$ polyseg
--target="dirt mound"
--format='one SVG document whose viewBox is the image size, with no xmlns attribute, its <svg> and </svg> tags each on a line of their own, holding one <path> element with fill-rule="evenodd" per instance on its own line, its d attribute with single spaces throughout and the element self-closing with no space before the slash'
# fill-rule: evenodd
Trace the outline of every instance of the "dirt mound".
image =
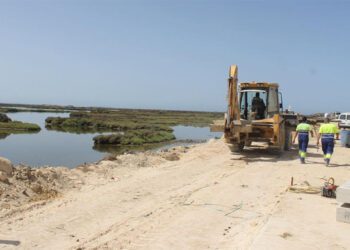
<svg viewBox="0 0 350 250">
<path fill-rule="evenodd" d="M 49 199 L 58 196 L 62 191 L 64 189 L 69 186 L 70 181 L 68 177 L 69 169 L 65 168 L 56 168 L 48 167 L 35 169 L 28 166 L 20 165 L 20 166 L 13 167 L 12 176 L 6 175 L 6 178 L 0 178 L 0 210 L 5 209 L 9 209 L 12 207 L 18 207 L 29 202 Z"/>
<path fill-rule="evenodd" d="M 3 174 L 9 177 L 12 176 L 13 171 L 13 167 L 11 163 L 8 159 L 1 157 L 0 158 L 0 172 L 3 172 Z"/>
</svg>

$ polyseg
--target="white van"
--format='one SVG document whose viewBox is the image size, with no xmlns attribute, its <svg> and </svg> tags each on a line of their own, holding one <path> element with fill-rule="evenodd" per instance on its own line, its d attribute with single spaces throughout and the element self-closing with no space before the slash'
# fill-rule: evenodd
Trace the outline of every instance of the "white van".
<svg viewBox="0 0 350 250">
<path fill-rule="evenodd" d="M 341 113 L 339 116 L 339 127 L 342 128 L 350 128 L 350 113 Z"/>
</svg>

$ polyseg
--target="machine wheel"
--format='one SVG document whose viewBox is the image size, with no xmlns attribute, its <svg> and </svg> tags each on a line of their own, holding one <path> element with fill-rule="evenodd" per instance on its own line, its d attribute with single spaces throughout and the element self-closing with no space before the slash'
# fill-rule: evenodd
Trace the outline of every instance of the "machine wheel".
<svg viewBox="0 0 350 250">
<path fill-rule="evenodd" d="M 291 132 L 292 132 L 291 128 L 287 128 L 289 127 L 285 128 L 285 135 L 284 146 L 284 150 L 287 151 L 291 149 L 292 143 L 292 136 Z"/>
<path fill-rule="evenodd" d="M 244 147 L 244 142 L 242 142 L 240 143 L 231 144 L 230 147 L 230 148 L 232 152 L 239 153 L 243 151 Z"/>
</svg>

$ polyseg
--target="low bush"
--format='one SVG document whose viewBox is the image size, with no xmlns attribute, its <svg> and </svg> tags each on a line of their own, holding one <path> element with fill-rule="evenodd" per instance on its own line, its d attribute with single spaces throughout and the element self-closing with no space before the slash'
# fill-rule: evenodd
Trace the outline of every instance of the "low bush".
<svg viewBox="0 0 350 250">
<path fill-rule="evenodd" d="M 173 140 L 176 138 L 171 132 L 162 131 L 146 130 L 137 130 L 135 131 L 128 131 L 123 134 L 121 133 L 117 134 L 99 135 L 93 138 L 95 144 L 103 144 L 124 145 L 140 145 L 145 144 L 158 143 Z"/>
<path fill-rule="evenodd" d="M 0 130 L 5 131 L 40 131 L 41 128 L 37 124 L 20 122 L 21 121 L 12 121 L 10 122 L 0 122 Z"/>
</svg>

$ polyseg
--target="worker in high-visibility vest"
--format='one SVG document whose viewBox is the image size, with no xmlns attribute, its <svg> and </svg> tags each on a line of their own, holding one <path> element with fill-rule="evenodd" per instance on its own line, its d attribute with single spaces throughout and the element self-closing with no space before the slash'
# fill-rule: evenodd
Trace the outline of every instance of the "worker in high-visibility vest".
<svg viewBox="0 0 350 250">
<path fill-rule="evenodd" d="M 307 153 L 307 149 L 309 141 L 309 134 L 310 132 L 312 137 L 314 136 L 313 133 L 311 126 L 307 123 L 307 119 L 308 118 L 304 117 L 302 118 L 302 122 L 297 126 L 295 135 L 293 139 L 293 143 L 294 145 L 297 135 L 298 137 L 299 153 L 300 161 L 303 165 L 305 162 L 306 155 Z"/>
<path fill-rule="evenodd" d="M 334 138 L 335 134 L 337 139 L 339 139 L 339 131 L 338 127 L 334 124 L 330 123 L 330 119 L 328 115 L 325 119 L 325 123 L 320 126 L 319 132 L 317 138 L 317 146 L 319 146 L 320 138 L 323 138 L 321 139 L 322 145 L 322 149 L 324 156 L 325 165 L 329 167 L 331 157 L 334 151 L 334 143 L 335 145 Z"/>
</svg>

